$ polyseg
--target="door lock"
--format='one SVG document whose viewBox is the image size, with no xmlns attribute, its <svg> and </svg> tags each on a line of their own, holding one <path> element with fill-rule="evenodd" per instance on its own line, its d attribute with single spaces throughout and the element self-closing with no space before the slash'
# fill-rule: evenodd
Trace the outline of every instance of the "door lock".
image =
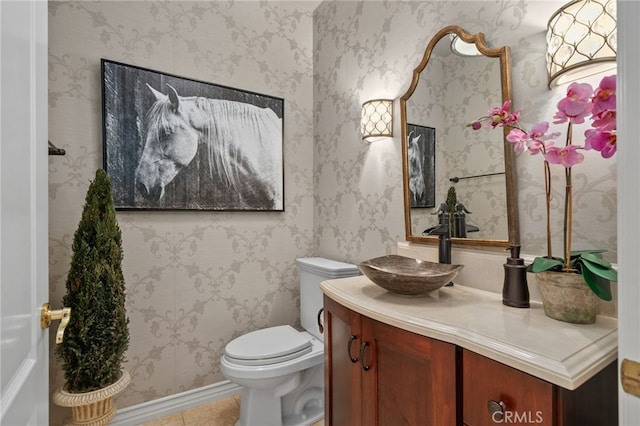
<svg viewBox="0 0 640 426">
<path fill-rule="evenodd" d="M 57 310 L 50 310 L 50 303 L 43 303 L 41 310 L 41 328 L 43 329 L 48 328 L 53 320 L 60 320 L 56 335 L 56 344 L 59 344 L 63 342 L 63 336 L 65 329 L 68 324 L 70 320 L 71 312 L 71 308 L 65 307 L 61 309 Z"/>
</svg>

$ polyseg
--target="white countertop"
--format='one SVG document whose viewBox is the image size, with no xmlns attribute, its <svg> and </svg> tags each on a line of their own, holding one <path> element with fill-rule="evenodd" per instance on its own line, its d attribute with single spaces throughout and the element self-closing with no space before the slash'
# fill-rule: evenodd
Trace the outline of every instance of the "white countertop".
<svg viewBox="0 0 640 426">
<path fill-rule="evenodd" d="M 331 280 L 322 283 L 321 288 L 325 295 L 349 309 L 384 323 L 425 336 L 457 345 L 570 390 L 575 389 L 617 358 L 617 319 L 599 316 L 594 325 L 579 325 L 562 322 L 546 317 L 541 305 L 533 303 L 531 307 L 526 309 L 508 307 L 502 304 L 501 295 L 458 285 L 443 288 L 426 296 L 413 297 L 396 295 L 377 286 L 364 276 Z"/>
</svg>

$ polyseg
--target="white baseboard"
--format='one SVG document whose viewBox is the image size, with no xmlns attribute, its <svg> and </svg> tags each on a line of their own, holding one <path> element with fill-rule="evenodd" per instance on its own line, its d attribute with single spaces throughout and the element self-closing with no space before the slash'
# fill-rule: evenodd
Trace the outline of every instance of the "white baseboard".
<svg viewBox="0 0 640 426">
<path fill-rule="evenodd" d="M 210 402 L 241 393 L 242 387 L 227 380 L 222 382 L 150 401 L 121 409 L 118 410 L 115 417 L 110 424 L 112 426 L 128 426 L 137 425 L 181 411 Z"/>
</svg>

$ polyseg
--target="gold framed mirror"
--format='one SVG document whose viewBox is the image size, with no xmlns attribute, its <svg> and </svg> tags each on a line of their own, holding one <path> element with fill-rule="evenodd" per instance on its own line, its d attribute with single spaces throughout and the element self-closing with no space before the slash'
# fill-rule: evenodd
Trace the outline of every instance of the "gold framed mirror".
<svg viewBox="0 0 640 426">
<path fill-rule="evenodd" d="M 451 199 L 451 192 L 455 192 L 459 212 L 467 218 L 463 233 L 452 234 L 451 243 L 457 245 L 504 247 L 519 243 L 519 227 L 517 206 L 515 158 L 512 148 L 506 138 L 509 129 L 474 131 L 465 125 L 487 114 L 488 108 L 501 105 L 512 98 L 510 47 L 488 48 L 482 32 L 471 36 L 459 26 L 451 25 L 442 29 L 430 40 L 420 64 L 414 69 L 411 85 L 405 94 L 400 98 L 405 222 L 406 239 L 411 242 L 437 243 L 437 236 L 428 236 L 429 231 L 438 225 L 439 212 Z"/>
</svg>

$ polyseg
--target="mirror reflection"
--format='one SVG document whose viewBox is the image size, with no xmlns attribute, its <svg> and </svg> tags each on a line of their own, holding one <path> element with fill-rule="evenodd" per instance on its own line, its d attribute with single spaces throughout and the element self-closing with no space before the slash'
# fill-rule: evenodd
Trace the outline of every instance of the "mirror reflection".
<svg viewBox="0 0 640 426">
<path fill-rule="evenodd" d="M 435 230 L 447 220 L 453 243 L 478 245 L 505 246 L 518 241 L 515 199 L 515 175 L 512 151 L 505 145 L 504 132 L 474 132 L 465 124 L 487 113 L 488 108 L 511 98 L 508 48 L 488 49 L 481 33 L 471 36 L 459 27 L 449 26 L 440 31 L 428 45 L 423 60 L 415 70 L 411 87 L 401 99 L 401 108 L 405 196 L 405 216 L 407 237 L 409 241 L 425 242 L 434 240 Z"/>
</svg>

